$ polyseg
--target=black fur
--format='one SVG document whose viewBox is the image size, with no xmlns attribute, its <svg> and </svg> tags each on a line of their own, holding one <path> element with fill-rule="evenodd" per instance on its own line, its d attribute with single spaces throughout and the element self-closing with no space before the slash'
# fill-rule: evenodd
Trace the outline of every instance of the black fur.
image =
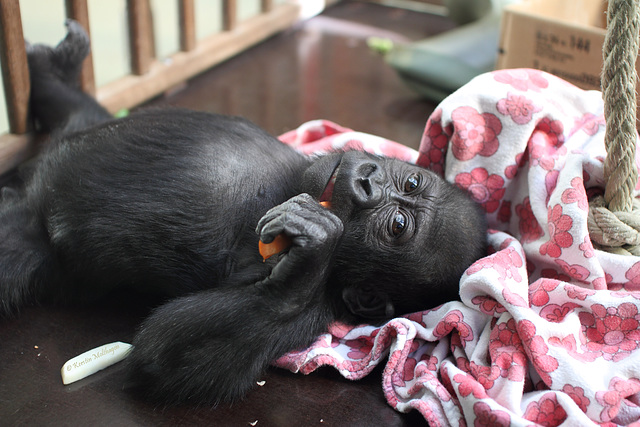
<svg viewBox="0 0 640 427">
<path fill-rule="evenodd" d="M 10 315 L 26 304 L 38 301 L 66 302 L 89 301 L 122 287 L 171 299 L 155 310 L 139 329 L 128 362 L 130 380 L 147 398 L 167 403 L 190 401 L 213 404 L 242 397 L 272 360 L 289 351 L 306 346 L 334 320 L 379 322 L 395 315 L 426 309 L 458 297 L 458 279 L 466 267 L 485 253 L 485 227 L 482 211 L 459 190 L 428 171 L 403 162 L 354 151 L 311 159 L 301 155 L 243 119 L 176 109 L 144 111 L 115 121 L 94 100 L 79 90 L 75 83 L 81 62 L 88 50 L 88 40 L 79 24 L 68 22 L 69 35 L 56 47 L 34 46 L 28 49 L 32 89 L 32 112 L 40 128 L 52 132 L 51 141 L 26 180 L 25 188 L 3 189 L 0 210 L 0 315 Z M 258 252 L 258 239 L 269 242 L 283 232 L 294 242 L 289 251 L 263 262 Z M 325 190 L 335 169 L 337 173 L 333 192 Z M 319 205 L 321 196 L 331 200 L 331 210 Z"/>
</svg>

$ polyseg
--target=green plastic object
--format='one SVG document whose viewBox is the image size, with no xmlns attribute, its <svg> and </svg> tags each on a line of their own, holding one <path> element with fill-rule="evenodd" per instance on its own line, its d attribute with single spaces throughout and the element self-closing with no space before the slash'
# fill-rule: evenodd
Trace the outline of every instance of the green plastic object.
<svg viewBox="0 0 640 427">
<path fill-rule="evenodd" d="M 439 102 L 478 75 L 494 69 L 497 56 L 500 25 L 500 14 L 493 12 L 474 22 L 424 40 L 402 45 L 383 39 L 369 39 L 369 46 L 373 50 L 384 55 L 386 62 L 395 69 L 406 85 L 428 99 Z"/>
<path fill-rule="evenodd" d="M 124 108 L 119 110 L 114 114 L 115 119 L 116 118 L 122 118 L 128 116 L 130 112 L 128 109 Z"/>
</svg>

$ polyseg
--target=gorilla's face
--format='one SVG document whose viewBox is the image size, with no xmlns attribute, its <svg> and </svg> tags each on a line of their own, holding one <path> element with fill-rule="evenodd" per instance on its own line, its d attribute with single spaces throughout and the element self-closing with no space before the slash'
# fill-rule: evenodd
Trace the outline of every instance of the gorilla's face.
<svg viewBox="0 0 640 427">
<path fill-rule="evenodd" d="M 357 217 L 362 217 L 369 225 L 375 241 L 384 246 L 394 246 L 407 244 L 412 241 L 425 242 L 430 235 L 434 217 L 440 208 L 438 201 L 448 189 L 449 185 L 431 171 L 398 160 L 379 157 L 359 151 L 350 151 L 343 153 L 337 153 L 319 158 L 304 174 L 302 191 L 308 193 L 322 201 L 330 201 L 333 212 L 347 224 Z"/>
<path fill-rule="evenodd" d="M 333 279 L 342 285 L 346 300 L 349 293 L 356 301 L 346 301 L 352 311 L 361 312 L 359 306 L 371 306 L 371 294 L 379 294 L 382 312 L 355 313 L 369 318 L 379 316 L 388 317 L 390 304 L 396 313 L 404 313 L 433 306 L 458 297 L 458 281 L 464 270 L 485 252 L 484 213 L 463 191 L 448 183 L 431 171 L 399 160 L 384 158 L 357 151 L 349 151 L 319 158 L 304 174 L 302 190 L 321 200 L 331 201 L 331 209 L 345 224 L 345 231 L 336 256 L 336 266 Z M 366 304 L 358 300 L 367 296 Z"/>
</svg>

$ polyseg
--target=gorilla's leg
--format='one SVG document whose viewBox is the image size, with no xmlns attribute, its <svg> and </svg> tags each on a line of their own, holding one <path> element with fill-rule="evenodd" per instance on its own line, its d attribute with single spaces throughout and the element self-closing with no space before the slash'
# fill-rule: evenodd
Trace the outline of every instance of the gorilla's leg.
<svg viewBox="0 0 640 427">
<path fill-rule="evenodd" d="M 54 271 L 51 267 L 53 260 L 46 238 L 46 232 L 40 224 L 29 211 L 19 191 L 7 188 L 3 188 L 0 193 L 0 317 L 10 315 L 26 304 L 35 300 L 42 294 L 44 280 L 55 282 Z"/>
<path fill-rule="evenodd" d="M 81 130 L 111 118 L 110 114 L 90 96 L 79 89 L 78 80 L 83 61 L 88 54 L 90 49 L 89 39 L 83 28 L 75 21 L 67 20 L 68 35 L 55 47 L 40 45 L 27 46 L 27 54 L 29 66 L 31 85 L 31 97 L 30 101 L 32 114 L 41 131 L 49 132 L 54 131 L 59 131 L 63 134 Z"/>
<path fill-rule="evenodd" d="M 44 197 L 37 185 L 27 196 L 22 189 L 1 188 L 0 193 L 0 317 L 11 314 L 27 303 L 39 300 L 43 296 L 45 280 L 47 289 L 54 288 L 59 281 L 54 267 L 55 259 L 50 248 L 48 234 L 41 216 L 39 203 Z M 108 112 L 93 99 L 78 88 L 78 78 L 82 63 L 89 51 L 89 41 L 85 32 L 77 22 L 67 21 L 68 34 L 60 44 L 53 48 L 41 45 L 27 46 L 31 85 L 31 107 L 34 118 L 44 131 L 53 131 L 57 136 L 85 128 L 111 118 Z"/>
</svg>

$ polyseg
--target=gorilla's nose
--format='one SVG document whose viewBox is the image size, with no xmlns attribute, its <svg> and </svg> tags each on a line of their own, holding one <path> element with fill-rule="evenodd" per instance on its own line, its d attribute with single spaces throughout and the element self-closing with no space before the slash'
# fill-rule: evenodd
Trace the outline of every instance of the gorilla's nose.
<svg viewBox="0 0 640 427">
<path fill-rule="evenodd" d="M 383 184 L 385 175 L 381 164 L 375 160 L 366 156 L 359 157 L 353 160 L 349 181 L 352 199 L 355 204 L 363 208 L 371 208 L 380 203 L 383 195 Z"/>
</svg>

